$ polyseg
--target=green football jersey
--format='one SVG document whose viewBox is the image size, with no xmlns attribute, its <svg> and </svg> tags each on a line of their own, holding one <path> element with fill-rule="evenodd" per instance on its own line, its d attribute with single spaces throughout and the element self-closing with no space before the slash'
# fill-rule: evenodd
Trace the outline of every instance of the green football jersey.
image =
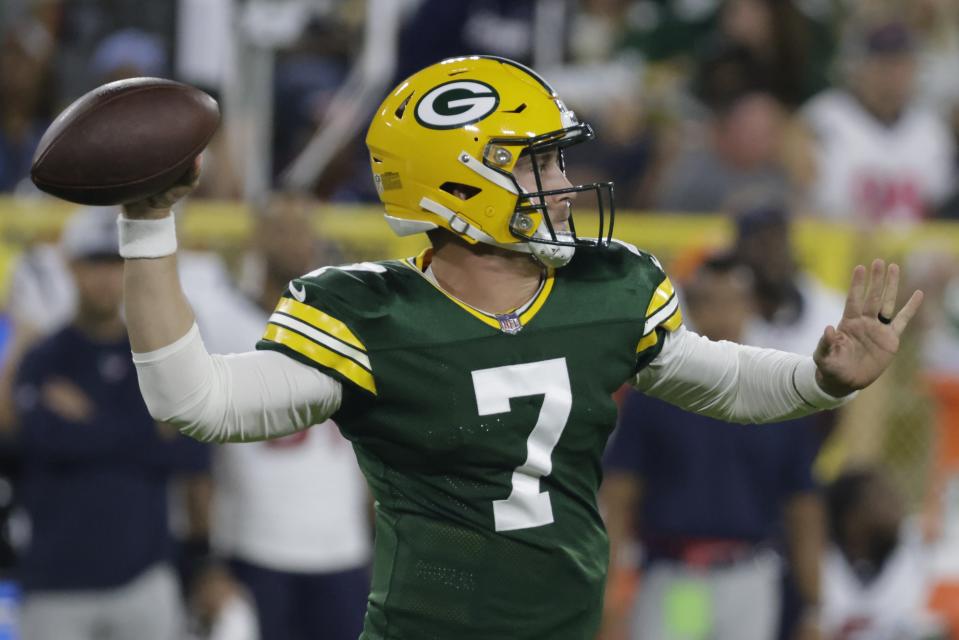
<svg viewBox="0 0 959 640">
<path fill-rule="evenodd" d="M 655 259 L 624 244 L 605 250 L 579 249 L 571 264 L 548 273 L 531 303 L 510 314 L 495 316 L 478 311 L 440 290 L 424 272 L 429 252 L 417 258 L 320 269 L 290 283 L 257 347 L 279 351 L 339 379 L 343 385 L 343 402 L 333 418 L 352 444 L 376 502 L 376 536 L 372 586 L 362 640 L 430 640 L 509 639 L 592 640 L 600 620 L 609 547 L 595 498 L 601 479 L 601 455 L 617 416 L 612 394 L 660 351 L 664 332 L 675 330 L 682 322 L 673 287 Z"/>
</svg>

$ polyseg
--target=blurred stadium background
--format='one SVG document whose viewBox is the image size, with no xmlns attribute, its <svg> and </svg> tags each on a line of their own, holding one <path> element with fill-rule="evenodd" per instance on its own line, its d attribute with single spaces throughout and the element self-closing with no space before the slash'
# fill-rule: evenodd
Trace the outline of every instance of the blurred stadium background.
<svg viewBox="0 0 959 640">
<path fill-rule="evenodd" d="M 569 154 L 574 182 L 605 177 L 617 181 L 616 236 L 656 254 L 679 283 L 704 256 L 733 247 L 741 217 L 764 207 L 779 207 L 792 221 L 790 240 L 802 269 L 841 293 L 853 265 L 878 255 L 902 263 L 909 290 L 921 286 L 929 296 L 891 372 L 844 409 L 824 439 L 815 466 L 818 481 L 828 484 L 844 470 L 865 465 L 880 467 L 902 492 L 930 547 L 931 606 L 959 638 L 959 188 L 955 137 L 959 130 L 959 0 L 792 0 L 184 0 L 147 3 L 131 0 L 4 0 L 0 5 L 0 298 L 3 302 L 0 347 L 9 347 L 20 324 L 33 324 L 14 278 L 40 247 L 55 245 L 64 221 L 75 208 L 40 194 L 28 180 L 31 153 L 47 124 L 70 101 L 104 81 L 136 75 L 166 76 L 200 86 L 219 99 L 224 117 L 221 130 L 205 156 L 202 186 L 180 213 L 181 245 L 197 252 L 213 252 L 240 283 L 255 266 L 247 259 L 259 205 L 274 189 L 310 193 L 310 221 L 319 237 L 347 262 L 415 254 L 426 240 L 393 237 L 381 219 L 362 141 L 369 118 L 385 91 L 403 75 L 448 55 L 492 53 L 528 63 L 549 79 L 581 118 L 594 123 L 599 140 Z M 864 117 L 821 98 L 847 91 L 872 107 Z M 921 122 L 892 136 L 882 129 L 915 108 Z M 7 524 L 6 574 L 13 577 L 18 533 Z M 15 513 L 15 472 L 9 471 L 0 496 Z M 0 606 L 0 639 L 17 637 L 8 629 Z M 15 454 L 4 465 L 16 470 Z"/>
</svg>

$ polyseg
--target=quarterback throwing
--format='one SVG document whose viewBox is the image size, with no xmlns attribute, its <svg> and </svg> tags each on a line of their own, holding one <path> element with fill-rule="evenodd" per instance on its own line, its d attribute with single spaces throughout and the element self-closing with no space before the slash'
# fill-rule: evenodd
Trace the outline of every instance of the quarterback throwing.
<svg viewBox="0 0 959 640">
<path fill-rule="evenodd" d="M 363 639 L 592 639 L 599 622 L 609 550 L 596 502 L 601 454 L 616 417 L 611 395 L 624 382 L 682 407 L 733 422 L 777 421 L 838 405 L 882 374 L 897 350 L 900 335 L 922 301 L 918 292 L 895 314 L 899 268 L 880 261 L 855 269 L 843 317 L 826 329 L 814 357 L 708 341 L 685 328 L 673 286 L 654 256 L 612 239 L 614 212 L 611 183 L 573 185 L 564 174 L 564 152 L 594 137 L 538 74 L 507 59 L 478 56 L 446 60 L 414 74 L 386 96 L 366 136 L 373 174 L 390 226 L 399 234 L 427 233 L 433 247 L 412 258 L 319 269 L 289 283 L 254 352 L 211 357 L 204 348 L 178 284 L 170 237 L 169 206 L 191 189 L 190 183 L 128 207 L 119 222 L 126 263 L 126 313 L 143 395 L 153 415 L 204 441 L 241 441 L 283 436 L 332 417 L 351 441 L 377 503 L 374 573 Z M 574 206 L 584 202 L 598 227 L 587 231 L 574 221 Z"/>
</svg>

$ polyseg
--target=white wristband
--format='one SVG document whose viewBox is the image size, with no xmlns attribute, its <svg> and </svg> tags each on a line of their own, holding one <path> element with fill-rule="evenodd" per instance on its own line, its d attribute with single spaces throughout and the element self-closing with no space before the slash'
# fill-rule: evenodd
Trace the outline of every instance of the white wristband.
<svg viewBox="0 0 959 640">
<path fill-rule="evenodd" d="M 177 241 L 175 228 L 174 217 L 172 213 L 163 218 L 155 219 L 129 219 L 122 215 L 118 216 L 119 248 L 120 255 L 126 259 L 151 258 L 158 258 L 175 254 L 177 247 Z"/>
</svg>

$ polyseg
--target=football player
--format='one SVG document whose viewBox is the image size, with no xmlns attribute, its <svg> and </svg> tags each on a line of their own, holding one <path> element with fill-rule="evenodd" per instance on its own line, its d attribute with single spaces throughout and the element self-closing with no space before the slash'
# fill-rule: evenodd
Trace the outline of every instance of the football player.
<svg viewBox="0 0 959 640">
<path fill-rule="evenodd" d="M 837 406 L 881 375 L 897 350 L 900 336 L 922 299 L 918 292 L 895 314 L 899 267 L 874 261 L 868 284 L 864 267 L 855 268 L 844 314 L 835 328 L 827 326 L 814 358 L 708 340 L 685 328 L 672 285 L 655 257 L 612 239 L 612 184 L 571 185 L 564 172 L 563 153 L 593 136 L 537 73 L 506 59 L 476 56 L 446 60 L 412 75 L 391 92 L 375 115 L 367 136 L 373 174 L 390 225 L 400 234 L 427 232 L 433 247 L 412 258 L 319 269 L 289 283 L 254 353 L 211 357 L 203 347 L 176 277 L 171 204 L 192 188 L 187 184 L 128 207 L 119 222 L 126 272 L 126 313 L 143 395 L 156 419 L 175 423 L 187 434 L 210 441 L 254 440 L 282 436 L 333 417 L 352 444 L 377 502 L 375 561 L 363 640 L 443 638 L 589 639 L 595 632 L 601 612 L 609 546 L 596 504 L 601 454 L 617 414 L 610 396 L 623 382 L 691 410 L 735 422 L 775 421 Z M 586 238 L 574 222 L 573 203 L 598 212 L 596 235 Z"/>
</svg>

